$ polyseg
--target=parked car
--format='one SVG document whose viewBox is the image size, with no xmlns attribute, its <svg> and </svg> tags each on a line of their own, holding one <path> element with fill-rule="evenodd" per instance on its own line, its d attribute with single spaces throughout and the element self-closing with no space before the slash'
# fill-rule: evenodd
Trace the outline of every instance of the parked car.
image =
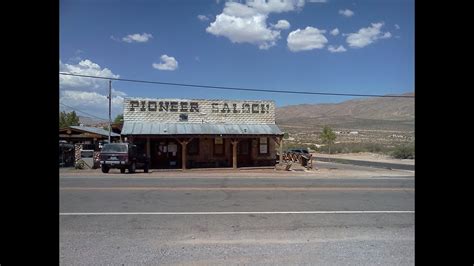
<svg viewBox="0 0 474 266">
<path fill-rule="evenodd" d="M 145 173 L 148 173 L 150 160 L 144 153 L 138 152 L 137 146 L 133 144 L 129 143 L 111 143 L 109 144 L 104 144 L 100 153 L 99 157 L 100 159 L 101 169 L 103 173 L 108 173 L 110 169 L 114 168 L 119 169 L 121 173 L 125 173 L 125 170 L 128 169 L 129 173 L 134 173 L 138 169 L 143 169 Z"/>
<path fill-rule="evenodd" d="M 303 154 L 301 155 L 305 154 L 307 155 L 309 154 L 309 150 L 306 148 L 291 148 L 293 149 L 288 149 L 287 152 L 293 152 L 299 154 Z"/>
</svg>

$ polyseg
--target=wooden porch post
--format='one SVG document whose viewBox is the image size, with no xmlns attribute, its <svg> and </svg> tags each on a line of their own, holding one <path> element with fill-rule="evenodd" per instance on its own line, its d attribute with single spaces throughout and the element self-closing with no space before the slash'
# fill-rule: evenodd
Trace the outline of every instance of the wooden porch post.
<svg viewBox="0 0 474 266">
<path fill-rule="evenodd" d="M 279 143 L 279 163 L 282 164 L 283 162 L 283 137 L 280 137 L 279 140 L 280 140 Z"/>
<path fill-rule="evenodd" d="M 191 138 L 186 140 L 175 139 L 181 144 L 182 148 L 182 170 L 186 170 L 187 169 L 186 166 L 187 161 L 186 160 L 187 148 L 187 144 L 193 139 Z"/>
<path fill-rule="evenodd" d="M 233 148 L 233 169 L 237 169 L 237 148 L 238 140 L 234 139 L 231 139 L 231 141 Z"/>
<path fill-rule="evenodd" d="M 147 137 L 146 142 L 146 154 L 149 159 L 150 157 L 150 137 Z"/>
<path fill-rule="evenodd" d="M 273 138 L 275 142 L 279 145 L 279 164 L 282 164 L 283 162 L 283 137 L 275 137 Z"/>
</svg>

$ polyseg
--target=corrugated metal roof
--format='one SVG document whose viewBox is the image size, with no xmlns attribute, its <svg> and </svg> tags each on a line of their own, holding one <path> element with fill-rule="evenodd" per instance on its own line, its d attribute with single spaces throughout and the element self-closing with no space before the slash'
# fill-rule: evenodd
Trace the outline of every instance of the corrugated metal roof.
<svg viewBox="0 0 474 266">
<path fill-rule="evenodd" d="M 70 128 L 85 131 L 96 134 L 107 136 L 109 135 L 109 131 L 102 128 L 91 127 L 83 126 L 70 126 Z M 111 131 L 111 136 L 114 137 L 118 137 L 121 135 L 113 132 L 112 133 Z"/>
<path fill-rule="evenodd" d="M 234 135 L 238 134 L 247 135 L 283 135 L 283 132 L 274 124 L 214 124 L 182 123 L 171 123 L 149 122 L 135 122 L 125 121 L 121 133 L 123 135 L 181 135 L 204 134 L 211 134 Z"/>
</svg>

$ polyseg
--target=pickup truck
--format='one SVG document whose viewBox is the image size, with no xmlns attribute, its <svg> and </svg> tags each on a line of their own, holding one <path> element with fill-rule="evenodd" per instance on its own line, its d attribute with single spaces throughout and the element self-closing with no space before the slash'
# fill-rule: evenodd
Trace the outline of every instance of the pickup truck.
<svg viewBox="0 0 474 266">
<path fill-rule="evenodd" d="M 127 168 L 129 173 L 135 173 L 136 169 L 143 169 L 145 173 L 148 173 L 150 160 L 146 155 L 138 152 L 136 145 L 129 143 L 112 143 L 108 144 L 104 144 L 100 153 L 99 158 L 101 166 L 102 173 L 108 173 L 110 169 L 114 168 L 119 169 L 121 173 L 125 173 Z"/>
</svg>

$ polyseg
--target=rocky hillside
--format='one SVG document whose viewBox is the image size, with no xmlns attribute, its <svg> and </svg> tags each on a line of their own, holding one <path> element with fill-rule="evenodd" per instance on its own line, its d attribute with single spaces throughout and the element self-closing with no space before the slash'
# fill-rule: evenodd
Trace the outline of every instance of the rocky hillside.
<svg viewBox="0 0 474 266">
<path fill-rule="evenodd" d="M 324 125 L 328 125 L 336 129 L 362 129 L 400 131 L 414 131 L 414 98 L 365 98 L 363 99 L 351 100 L 335 104 L 308 104 L 294 105 L 277 108 L 276 113 L 276 121 L 279 126 L 290 128 L 304 128 L 319 129 Z M 412 92 L 403 95 L 414 95 Z"/>
</svg>

